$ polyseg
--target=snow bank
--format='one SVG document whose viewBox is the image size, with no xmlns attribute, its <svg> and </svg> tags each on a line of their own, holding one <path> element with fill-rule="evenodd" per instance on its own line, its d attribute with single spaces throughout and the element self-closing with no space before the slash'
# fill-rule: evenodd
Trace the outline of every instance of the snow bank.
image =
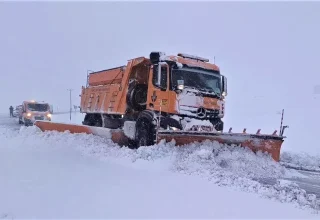
<svg viewBox="0 0 320 220">
<path fill-rule="evenodd" d="M 253 193 L 257 193 L 263 197 L 273 199 L 281 202 L 292 203 L 296 206 L 302 208 L 309 208 L 313 210 L 320 210 L 320 203 L 314 195 L 310 195 L 293 183 L 288 181 L 279 180 L 279 179 L 293 174 L 288 170 L 272 160 L 269 155 L 261 153 L 255 154 L 251 150 L 227 146 L 223 146 L 215 142 L 205 142 L 201 144 L 193 144 L 183 147 L 175 147 L 174 142 L 168 143 L 162 143 L 148 147 L 142 147 L 136 150 L 131 150 L 124 147 L 121 148 L 110 140 L 91 135 L 50 132 L 41 132 L 35 127 L 21 127 L 19 133 L 16 137 L 6 136 L 8 142 L 17 142 L 24 147 L 61 146 L 78 150 L 83 154 L 92 156 L 103 160 L 112 161 L 126 166 L 135 167 L 141 169 L 151 169 L 170 170 L 177 173 L 188 175 L 195 175 L 209 180 L 220 186 Z M 267 180 L 275 180 L 275 184 L 270 182 Z M 12 146 L 19 146 L 19 144 L 13 143 Z M 265 184 L 260 180 L 264 180 Z"/>
<path fill-rule="evenodd" d="M 297 169 L 320 172 L 320 155 L 318 156 L 313 156 L 306 153 L 299 153 L 287 152 L 283 152 L 281 155 L 281 156 L 280 160 L 283 165 Z"/>
</svg>

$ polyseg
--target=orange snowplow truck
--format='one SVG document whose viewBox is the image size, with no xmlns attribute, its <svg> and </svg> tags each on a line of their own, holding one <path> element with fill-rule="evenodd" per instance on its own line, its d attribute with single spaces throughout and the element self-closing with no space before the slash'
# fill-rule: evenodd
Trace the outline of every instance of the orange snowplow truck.
<svg viewBox="0 0 320 220">
<path fill-rule="evenodd" d="M 188 131 L 197 130 L 222 132 L 224 125 L 222 119 L 225 113 L 225 98 L 227 94 L 227 80 L 225 76 L 221 75 L 218 65 L 210 63 L 208 59 L 180 53 L 176 56 L 167 56 L 161 52 L 151 52 L 149 58 L 139 57 L 128 61 L 127 65 L 105 70 L 90 73 L 87 78 L 87 87 L 82 86 L 81 101 L 81 112 L 86 114 L 83 123 L 85 125 L 109 128 L 112 129 L 123 129 L 127 136 L 129 136 L 137 147 L 152 145 L 156 139 L 156 132 L 158 129 L 170 131 L 178 131 L 176 130 Z"/>
<path fill-rule="evenodd" d="M 270 154 L 275 161 L 279 161 L 281 147 L 284 140 L 283 131 L 288 126 L 282 126 L 283 116 L 282 112 L 280 131 L 278 136 L 276 129 L 272 134 L 261 134 L 260 129 L 255 133 L 247 133 L 245 128 L 242 132 L 233 133 L 231 128 L 225 133 L 222 119 L 225 114 L 225 98 L 227 94 L 227 78 L 220 74 L 219 66 L 209 63 L 208 59 L 180 53 L 176 56 L 168 56 L 160 52 L 152 52 L 149 58 L 139 57 L 128 61 L 127 65 L 91 73 L 87 77 L 87 85 L 82 87 L 80 111 L 85 114 L 83 125 L 78 125 L 37 120 L 34 124 L 43 131 L 52 131 L 93 134 L 107 138 L 120 145 L 135 148 L 152 145 L 163 141 L 168 142 L 173 141 L 177 147 L 196 142 L 214 141 L 231 146 L 247 147 L 254 152 L 260 151 Z"/>
</svg>

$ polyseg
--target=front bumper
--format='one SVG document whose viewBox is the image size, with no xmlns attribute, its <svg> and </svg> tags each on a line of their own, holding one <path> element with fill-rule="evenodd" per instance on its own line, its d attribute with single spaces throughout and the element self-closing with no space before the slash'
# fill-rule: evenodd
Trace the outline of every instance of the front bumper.
<svg viewBox="0 0 320 220">
<path fill-rule="evenodd" d="M 224 111 L 222 111 L 219 109 L 207 109 L 194 107 L 186 106 L 180 106 L 180 110 L 179 115 L 184 116 L 195 118 L 198 118 L 204 120 L 208 120 L 218 118 L 223 118 L 224 114 Z"/>
<path fill-rule="evenodd" d="M 25 118 L 25 122 L 32 124 L 36 121 L 51 121 L 51 118 L 46 116 L 30 116 L 32 117 L 27 117 Z"/>
</svg>

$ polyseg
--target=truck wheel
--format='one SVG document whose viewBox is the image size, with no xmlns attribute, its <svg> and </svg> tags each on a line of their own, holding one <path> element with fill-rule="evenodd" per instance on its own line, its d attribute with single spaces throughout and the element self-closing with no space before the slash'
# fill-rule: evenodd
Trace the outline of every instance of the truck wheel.
<svg viewBox="0 0 320 220">
<path fill-rule="evenodd" d="M 30 127 L 30 122 L 29 124 L 26 120 L 24 123 L 24 126 L 28 127 L 29 125 Z"/>
<path fill-rule="evenodd" d="M 137 147 L 145 146 L 149 146 L 154 144 L 155 136 L 155 127 L 152 123 L 152 119 L 151 119 L 148 117 L 139 117 L 136 124 L 136 131 L 137 131 L 136 135 L 136 139 Z"/>
<path fill-rule="evenodd" d="M 130 89 L 129 90 L 127 94 L 127 104 L 133 109 L 137 111 L 141 111 L 145 109 L 146 108 L 147 94 L 147 85 L 143 84 L 140 84 L 136 85 Z"/>
<path fill-rule="evenodd" d="M 102 127 L 102 118 L 100 114 L 86 114 L 86 115 L 83 122 L 81 123 L 84 125 L 91 126 Z"/>
<path fill-rule="evenodd" d="M 113 118 L 113 117 L 108 115 L 104 115 L 103 117 L 104 123 L 104 127 L 106 128 L 113 129 L 117 129 L 122 127 L 123 125 L 123 120 L 122 122 L 121 118 Z"/>
</svg>

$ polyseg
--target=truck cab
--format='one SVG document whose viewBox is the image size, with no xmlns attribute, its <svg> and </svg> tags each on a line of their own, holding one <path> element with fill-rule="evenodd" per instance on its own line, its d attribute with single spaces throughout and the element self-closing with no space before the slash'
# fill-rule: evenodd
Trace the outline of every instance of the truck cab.
<svg viewBox="0 0 320 220">
<path fill-rule="evenodd" d="M 216 131 L 223 131 L 223 123 L 222 119 L 225 113 L 225 98 L 227 94 L 227 78 L 220 74 L 220 68 L 214 64 L 208 63 L 209 60 L 201 57 L 180 53 L 176 56 L 166 56 L 164 53 L 154 52 L 150 54 L 150 60 L 152 64 L 150 71 L 149 78 L 147 103 L 149 103 L 147 109 L 164 112 L 168 116 L 165 120 L 172 121 L 171 119 L 178 120 L 180 124 L 179 129 L 186 128 L 187 123 L 191 124 L 197 121 L 203 127 L 210 129 L 210 122 Z"/>
<path fill-rule="evenodd" d="M 19 124 L 23 124 L 26 126 L 33 125 L 33 123 L 37 120 L 44 120 L 51 121 L 51 117 L 50 108 L 49 104 L 44 102 L 37 102 L 33 100 L 29 101 L 24 101 L 22 104 L 22 109 L 21 113 L 19 117 Z"/>
</svg>

